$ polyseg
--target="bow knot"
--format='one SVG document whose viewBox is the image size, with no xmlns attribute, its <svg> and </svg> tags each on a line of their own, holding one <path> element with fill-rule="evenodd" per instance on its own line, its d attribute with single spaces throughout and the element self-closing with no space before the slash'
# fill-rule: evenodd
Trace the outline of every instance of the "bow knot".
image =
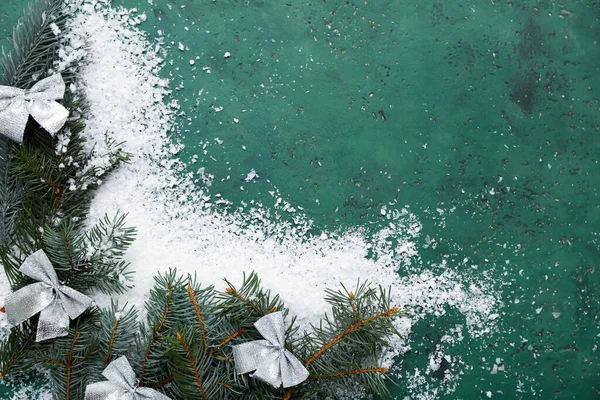
<svg viewBox="0 0 600 400">
<path fill-rule="evenodd" d="M 5 308 L 8 321 L 13 325 L 17 325 L 37 314 L 40 313 L 36 337 L 37 342 L 61 336 L 66 336 L 69 325 L 69 319 L 75 319 L 94 303 L 90 298 L 75 290 L 65 285 L 60 284 L 54 268 L 43 250 L 39 250 L 27 257 L 19 269 L 22 273 L 38 281 L 38 282 L 28 285 L 8 295 L 5 302 Z"/>
<path fill-rule="evenodd" d="M 285 327 L 282 312 L 274 312 L 263 317 L 254 324 L 256 328 L 266 340 L 258 340 L 233 346 L 233 354 L 238 374 L 243 374 L 248 372 L 255 371 L 251 376 L 262 380 L 277 388 L 281 386 L 285 388 L 297 385 L 307 379 L 309 372 L 295 356 L 285 348 Z"/>
<path fill-rule="evenodd" d="M 146 387 L 138 387 L 139 383 L 134 372 L 125 356 L 121 356 L 110 363 L 105 369 L 102 374 L 108 381 L 99 382 L 88 385 L 86 388 L 84 400 L 170 400 L 170 398 L 153 389 Z"/>
<path fill-rule="evenodd" d="M 38 82 L 30 89 L 22 89 L 6 86 L 0 86 L 0 134 L 20 143 L 22 142 L 26 125 L 30 114 L 48 133 L 54 134 L 60 130 L 67 120 L 69 113 L 65 107 L 55 101 L 63 98 L 66 87 L 61 75 L 55 74 Z"/>
</svg>

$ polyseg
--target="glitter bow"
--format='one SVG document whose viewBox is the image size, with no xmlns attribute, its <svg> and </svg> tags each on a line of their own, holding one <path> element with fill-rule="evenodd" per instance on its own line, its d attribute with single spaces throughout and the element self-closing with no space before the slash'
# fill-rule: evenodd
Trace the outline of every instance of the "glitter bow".
<svg viewBox="0 0 600 400">
<path fill-rule="evenodd" d="M 43 250 L 39 250 L 27 257 L 19 270 L 24 274 L 40 282 L 28 285 L 8 295 L 5 301 L 5 309 L 8 321 L 14 325 L 20 324 L 40 312 L 36 338 L 36 342 L 68 335 L 69 318 L 73 319 L 77 317 L 92 305 L 92 299 L 73 289 L 59 283 L 55 270 Z"/>
<path fill-rule="evenodd" d="M 138 381 L 126 357 L 121 356 L 110 363 L 104 370 L 102 375 L 109 380 L 91 384 L 86 387 L 84 400 L 170 400 L 170 398 L 153 389 L 146 387 L 138 387 Z"/>
<path fill-rule="evenodd" d="M 248 372 L 255 371 L 251 376 L 262 380 L 277 388 L 281 385 L 285 388 L 297 385 L 307 379 L 309 372 L 295 356 L 285 348 L 285 327 L 282 312 L 274 312 L 263 317 L 254 324 L 256 328 L 266 340 L 258 340 L 233 346 L 233 356 L 238 374 L 243 374 Z"/>
<path fill-rule="evenodd" d="M 6 86 L 0 86 L 0 134 L 20 143 L 22 142 L 26 125 L 30 114 L 48 133 L 54 134 L 60 130 L 67 120 L 69 113 L 67 109 L 55 101 L 64 97 L 65 85 L 61 74 L 55 74 L 36 83 L 32 88 L 27 90 Z"/>
</svg>

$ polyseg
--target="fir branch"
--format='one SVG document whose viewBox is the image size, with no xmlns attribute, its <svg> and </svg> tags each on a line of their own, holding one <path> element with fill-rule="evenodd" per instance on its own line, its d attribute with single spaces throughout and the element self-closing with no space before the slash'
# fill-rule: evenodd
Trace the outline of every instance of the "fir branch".
<svg viewBox="0 0 600 400">
<path fill-rule="evenodd" d="M 79 222 L 72 219 L 64 219 L 56 227 L 46 226 L 42 238 L 44 248 L 50 259 L 56 266 L 57 275 L 70 286 L 77 290 L 84 291 L 94 289 L 108 294 L 119 293 L 123 292 L 130 273 L 124 271 L 129 264 L 121 260 L 126 250 L 133 240 L 135 229 L 124 227 L 124 218 L 118 214 L 112 221 L 107 217 L 89 231 L 85 233 Z"/>
<path fill-rule="evenodd" d="M 126 307 L 120 308 L 117 303 L 111 301 L 111 306 L 107 309 L 100 310 L 100 320 L 99 337 L 98 352 L 102 359 L 100 369 L 104 368 L 113 360 L 122 355 L 128 355 L 131 351 L 131 344 L 135 342 L 137 334 L 139 328 L 137 323 L 138 313 L 133 307 Z"/>
<path fill-rule="evenodd" d="M 152 329 L 152 335 L 147 347 L 144 357 L 142 361 L 142 366 L 140 380 L 140 386 L 144 386 L 144 382 L 146 370 L 146 367 L 151 355 L 153 347 L 160 336 L 160 333 L 169 315 L 170 307 L 171 292 L 173 288 L 171 284 L 169 284 L 166 289 L 167 293 L 165 299 L 166 299 L 165 304 L 166 303 L 164 310 L 163 316 L 159 323 Z"/>
<path fill-rule="evenodd" d="M 71 400 L 83 398 L 84 387 L 94 369 L 89 367 L 96 362 L 98 355 L 98 339 L 95 326 L 99 323 L 97 310 L 90 310 L 75 320 L 67 336 L 58 338 L 48 342 L 42 342 L 42 346 L 37 350 L 38 358 L 49 371 L 53 386 L 53 395 L 56 400 Z"/>
<path fill-rule="evenodd" d="M 176 329 L 175 325 L 183 319 L 189 321 L 189 313 L 185 313 L 186 307 L 189 302 L 183 279 L 177 275 L 176 270 L 170 270 L 166 273 L 155 277 L 155 285 L 150 292 L 150 297 L 147 303 L 147 325 L 149 329 L 143 331 L 143 336 L 139 341 L 138 347 L 142 355 L 140 365 L 140 386 L 153 386 L 147 382 L 155 382 L 164 380 L 169 374 L 164 368 L 164 363 L 160 360 L 167 350 L 162 342 L 164 338 L 168 338 L 170 334 L 174 338 Z"/>
<path fill-rule="evenodd" d="M 203 400 L 209 400 L 205 390 L 200 376 L 198 371 L 198 367 L 196 363 L 195 357 L 192 352 L 183 335 L 177 332 L 177 340 L 183 347 L 185 351 L 186 355 L 194 374 L 195 382 L 199 391 L 202 396 Z"/>
<path fill-rule="evenodd" d="M 27 89 L 31 88 L 39 79 L 44 77 L 53 65 L 58 56 L 59 42 L 60 37 L 55 34 L 51 25 L 56 24 L 60 31 L 64 30 L 67 17 L 62 0 L 36 0 L 31 4 L 23 17 L 16 25 L 13 31 L 12 47 L 9 52 L 2 48 L 2 56 L 0 60 L 0 85 L 11 86 Z"/>
<path fill-rule="evenodd" d="M 206 333 L 204 322 L 199 308 L 196 299 L 196 293 L 190 284 L 188 284 L 187 289 L 188 295 L 189 293 L 190 300 L 194 309 L 199 327 L 201 332 L 202 338 L 203 348 L 206 349 L 208 348 Z"/>
<path fill-rule="evenodd" d="M 15 230 L 15 222 L 20 206 L 20 202 L 22 191 L 22 186 L 21 182 L 10 174 L 10 166 L 14 145 L 10 140 L 2 136 L 0 139 L 0 245 L 5 245 L 10 246 L 12 242 L 12 236 Z"/>
<path fill-rule="evenodd" d="M 339 334 L 328 342 L 323 346 L 305 363 L 305 367 L 309 367 L 313 363 L 320 357 L 329 349 L 345 338 L 352 333 L 357 331 L 364 326 L 382 318 L 391 318 L 400 310 L 394 307 L 385 312 L 375 315 L 366 319 L 361 320 L 347 328 L 346 330 Z"/>
<path fill-rule="evenodd" d="M 283 305 L 278 294 L 272 297 L 270 291 L 263 290 L 260 284 L 260 280 L 256 273 L 252 272 L 249 276 L 244 275 L 242 285 L 238 290 L 233 284 L 225 280 L 228 286 L 224 293 L 217 294 L 217 298 L 220 303 L 220 315 L 228 319 L 241 327 L 252 328 L 257 319 L 274 311 L 282 311 L 286 317 L 288 311 Z"/>
<path fill-rule="evenodd" d="M 170 361 L 170 369 L 174 376 L 175 387 L 173 389 L 177 398 L 187 399 L 192 398 L 203 399 L 228 398 L 231 394 L 229 387 L 233 387 L 231 380 L 231 361 L 218 360 L 212 357 L 203 350 L 202 340 L 199 336 L 199 331 L 192 326 L 181 325 L 179 330 L 169 340 L 172 344 L 167 356 Z"/>
<path fill-rule="evenodd" d="M 216 346 L 214 346 L 211 350 L 212 353 L 219 351 L 221 348 L 229 343 L 247 331 L 247 328 L 241 328 L 223 340 Z"/>
<path fill-rule="evenodd" d="M 34 341 L 36 334 L 35 324 L 31 321 L 27 321 L 20 326 L 12 329 L 8 337 L 0 343 L 0 379 L 5 379 L 9 374 L 18 375 L 28 369 L 31 365 L 31 349 L 36 346 Z"/>
</svg>

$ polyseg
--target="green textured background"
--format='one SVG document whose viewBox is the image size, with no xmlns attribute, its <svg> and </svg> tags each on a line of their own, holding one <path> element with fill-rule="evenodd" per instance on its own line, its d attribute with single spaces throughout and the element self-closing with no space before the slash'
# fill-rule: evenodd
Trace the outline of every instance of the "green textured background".
<svg viewBox="0 0 600 400">
<path fill-rule="evenodd" d="M 600 1 L 465 1 L 397 0 L 393 1 L 157 0 L 124 0 L 117 3 L 147 11 L 148 20 L 140 27 L 155 36 L 160 28 L 174 44 L 164 74 L 174 76 L 174 95 L 193 124 L 181 123 L 181 139 L 187 146 L 180 156 L 188 161 L 198 153 L 201 159 L 190 170 L 203 166 L 216 176 L 211 190 L 238 204 L 253 199 L 272 204 L 270 180 L 293 205 L 300 205 L 319 228 L 338 229 L 359 225 L 375 228 L 382 224 L 378 207 L 397 198 L 399 205 L 408 205 L 424 225 L 419 250 L 425 264 L 438 263 L 447 255 L 449 269 L 466 257 L 480 268 L 475 274 L 495 276 L 505 305 L 501 310 L 500 333 L 464 341 L 445 353 L 464 362 L 451 373 L 464 375 L 456 392 L 441 398 L 484 399 L 487 391 L 502 399 L 600 399 L 597 355 L 600 289 L 600 206 L 597 186 L 600 181 Z M 450 309 L 444 318 L 422 320 L 414 327 L 412 351 L 402 361 L 406 372 L 428 365 L 428 355 L 446 332 L 465 319 Z M 4 45 L 25 1 L 3 0 L 0 6 L 0 44 Z M 253 167 L 262 179 L 240 192 L 240 181 Z M 489 369 L 497 357 L 503 360 L 506 372 L 491 376 Z M 435 216 L 437 207 L 457 209 L 446 216 L 444 225 Z M 436 249 L 424 245 L 426 234 L 440 242 Z M 208 153 L 218 161 L 202 156 L 201 145 L 212 142 Z M 383 109 L 387 122 L 372 118 Z M 401 386 L 393 389 L 400 399 L 406 394 Z M 179 41 L 190 49 L 183 52 L 176 49 Z M 434 376 L 434 386 L 447 384 Z M 218 114 L 209 105 L 225 107 Z M 194 67 L 188 62 L 199 55 Z M 224 142 L 214 146 L 215 136 Z M 210 65 L 210 75 L 201 69 Z"/>
</svg>

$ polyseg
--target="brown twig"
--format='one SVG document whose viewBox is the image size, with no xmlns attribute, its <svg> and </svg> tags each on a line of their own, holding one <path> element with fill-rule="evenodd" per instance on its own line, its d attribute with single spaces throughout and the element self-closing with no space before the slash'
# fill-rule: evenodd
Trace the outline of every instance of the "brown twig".
<svg viewBox="0 0 600 400">
<path fill-rule="evenodd" d="M 76 269 L 72 259 L 72 257 L 69 239 L 68 238 L 64 232 L 62 232 L 61 235 L 64 244 L 67 251 L 68 257 L 68 261 L 71 269 L 71 273 L 75 273 Z"/>
<path fill-rule="evenodd" d="M 105 367 L 109 364 L 111 352 L 116 336 L 116 335 L 120 321 L 116 320 L 114 324 L 114 327 L 112 331 L 111 338 L 109 343 L 109 347 L 105 359 Z"/>
<path fill-rule="evenodd" d="M 355 296 L 353 292 L 350 292 L 349 295 L 350 300 L 354 318 L 355 321 L 358 321 L 358 314 L 355 302 Z"/>
<path fill-rule="evenodd" d="M 247 329 L 245 328 L 241 328 L 225 339 L 216 346 L 212 348 L 212 352 L 215 352 L 234 339 L 244 333 Z"/>
<path fill-rule="evenodd" d="M 83 363 L 93 352 L 92 348 L 91 350 L 90 348 L 87 353 L 80 359 L 72 365 L 74 367 L 79 365 Z"/>
<path fill-rule="evenodd" d="M 388 311 L 357 322 L 338 335 L 322 347 L 305 363 L 305 367 L 308 367 L 320 357 L 323 353 L 336 344 L 345 337 L 349 334 L 359 329 L 364 325 L 368 324 L 378 319 L 385 317 L 389 318 L 393 316 L 398 310 L 398 308 L 393 308 Z"/>
<path fill-rule="evenodd" d="M 72 343 L 70 348 L 67 362 L 65 366 L 67 370 L 67 376 L 66 387 L 65 400 L 70 400 L 70 392 L 71 378 L 73 363 L 73 355 L 76 341 L 79 334 L 79 330 L 76 330 L 73 336 Z"/>
<path fill-rule="evenodd" d="M 35 332 L 33 333 L 32 333 L 18 350 L 11 358 L 8 363 L 0 374 L 0 379 L 2 379 L 6 378 L 6 375 L 12 366 L 20 356 L 25 350 L 26 349 L 28 344 L 32 341 L 35 336 Z"/>
<path fill-rule="evenodd" d="M 151 339 L 149 343 L 143 360 L 142 361 L 142 365 L 140 377 L 140 382 L 139 386 L 143 386 L 145 377 L 146 366 L 150 356 L 153 346 L 158 339 L 163 326 L 167 319 L 169 312 L 172 287 L 170 283 L 167 288 L 167 292 L 165 310 L 162 318 L 155 330 Z"/>
<path fill-rule="evenodd" d="M 45 362 L 56 364 L 62 366 L 66 366 L 66 364 L 58 360 L 52 358 L 46 357 L 44 359 Z"/>
<path fill-rule="evenodd" d="M 56 184 L 36 170 L 32 164 L 28 161 L 24 159 L 24 162 L 30 170 L 49 186 L 52 190 L 56 197 L 54 207 L 54 209 L 57 209 L 60 202 L 63 196 L 62 191 Z"/>
<path fill-rule="evenodd" d="M 208 346 L 206 334 L 205 327 L 201 313 L 195 297 L 196 293 L 189 283 L 187 289 L 191 302 L 194 308 L 200 329 L 202 335 L 203 347 L 205 352 Z"/>
<path fill-rule="evenodd" d="M 307 368 L 321 356 L 330 348 L 336 344 L 349 334 L 359 329 L 363 326 L 376 320 L 384 317 L 391 318 L 399 309 L 395 307 L 385 312 L 357 322 L 352 325 L 343 332 L 336 336 L 317 351 L 305 364 Z M 295 387 L 289 388 L 284 397 L 284 400 L 290 400 L 295 389 Z"/>
<path fill-rule="evenodd" d="M 227 293 L 239 299 L 240 300 L 257 313 L 262 316 L 266 314 L 251 302 L 238 293 L 234 288 L 230 286 L 226 290 Z"/>
<path fill-rule="evenodd" d="M 179 333 L 177 333 L 177 340 L 181 343 L 184 348 L 186 352 L 190 363 L 194 372 L 196 383 L 204 400 L 208 400 L 208 397 L 205 391 L 200 377 L 198 373 L 196 362 L 192 353 L 184 337 Z"/>
<path fill-rule="evenodd" d="M 156 390 L 169 383 L 174 380 L 174 376 L 169 376 L 169 377 L 158 383 L 152 386 L 151 388 Z"/>
</svg>

